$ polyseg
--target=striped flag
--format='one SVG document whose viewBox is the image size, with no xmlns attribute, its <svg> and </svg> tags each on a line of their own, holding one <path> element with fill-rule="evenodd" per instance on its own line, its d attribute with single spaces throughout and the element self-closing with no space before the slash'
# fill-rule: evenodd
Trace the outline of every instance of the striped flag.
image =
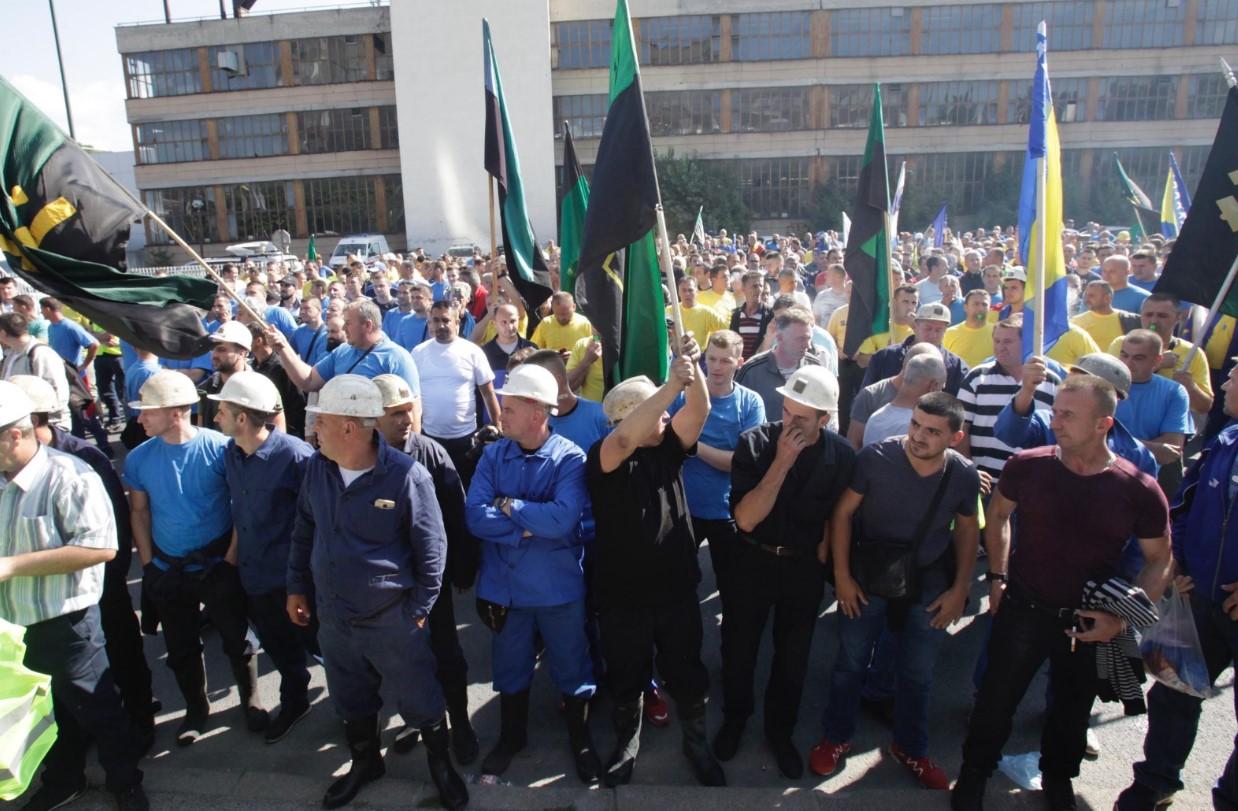
<svg viewBox="0 0 1238 811">
<path fill-rule="evenodd" d="M 1148 231 L 1144 223 L 1145 218 L 1159 222 L 1159 212 L 1149 197 L 1126 172 L 1116 152 L 1114 156 L 1115 163 L 1124 191 L 1124 197 L 1132 207 L 1135 221 L 1131 229 L 1131 236 L 1132 242 L 1137 244 L 1147 237 Z"/>
</svg>

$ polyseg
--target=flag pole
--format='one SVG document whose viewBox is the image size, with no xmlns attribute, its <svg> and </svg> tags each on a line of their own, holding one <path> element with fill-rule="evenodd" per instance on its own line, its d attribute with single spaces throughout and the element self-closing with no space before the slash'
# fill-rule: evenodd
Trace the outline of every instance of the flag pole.
<svg viewBox="0 0 1238 811">
<path fill-rule="evenodd" d="M 672 355 L 678 357 L 681 353 L 681 345 L 684 329 L 675 280 L 670 256 L 668 236 L 663 206 L 659 200 L 655 208 L 657 221 L 659 247 L 657 251 L 662 272 L 667 284 L 669 305 L 671 310 L 672 330 Z"/>
<path fill-rule="evenodd" d="M 496 218 L 495 213 L 495 178 L 487 173 L 488 183 L 489 231 L 490 245 L 490 291 L 489 295 L 498 296 L 498 273 L 496 268 L 497 256 Z"/>
<path fill-rule="evenodd" d="M 1047 182 L 1047 155 L 1038 159 L 1037 176 L 1037 204 L 1036 219 L 1038 223 L 1038 235 L 1039 239 L 1037 268 L 1034 273 L 1035 306 L 1032 310 L 1032 321 L 1033 337 L 1032 348 L 1033 354 L 1044 355 L 1044 320 L 1045 274 L 1047 263 L 1047 227 L 1046 218 L 1047 206 L 1045 197 Z"/>
<path fill-rule="evenodd" d="M 893 249 L 891 235 L 892 217 L 887 203 L 887 209 L 883 214 L 883 227 L 885 231 L 885 251 L 887 263 L 888 311 L 888 346 L 894 346 L 897 342 L 895 331 L 895 289 L 894 270 L 892 258 Z"/>
</svg>

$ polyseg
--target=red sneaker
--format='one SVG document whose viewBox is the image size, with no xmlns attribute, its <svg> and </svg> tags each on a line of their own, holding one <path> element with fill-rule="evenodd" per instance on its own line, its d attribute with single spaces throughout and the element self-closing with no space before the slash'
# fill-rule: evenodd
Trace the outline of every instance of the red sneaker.
<svg viewBox="0 0 1238 811">
<path fill-rule="evenodd" d="M 842 759 L 850 750 L 852 746 L 848 743 L 835 743 L 823 738 L 810 752 L 809 763 L 810 769 L 819 776 L 827 777 L 835 773 L 838 769 Z"/>
<path fill-rule="evenodd" d="M 670 722 L 670 708 L 658 689 L 650 689 L 644 693 L 643 707 L 644 719 L 655 727 L 666 727 Z"/>
<path fill-rule="evenodd" d="M 944 791 L 949 789 L 950 781 L 946 774 L 937 764 L 927 757 L 912 758 L 901 751 L 897 745 L 891 745 L 890 752 L 894 758 L 908 769 L 925 789 Z"/>
</svg>

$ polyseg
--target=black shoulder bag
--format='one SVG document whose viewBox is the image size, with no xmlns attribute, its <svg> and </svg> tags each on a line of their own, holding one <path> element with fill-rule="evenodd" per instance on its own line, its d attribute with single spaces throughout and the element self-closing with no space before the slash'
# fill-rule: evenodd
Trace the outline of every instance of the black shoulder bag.
<svg viewBox="0 0 1238 811">
<path fill-rule="evenodd" d="M 953 470 L 947 458 L 945 469 L 929 507 L 919 523 L 909 546 L 906 542 L 884 539 L 865 539 L 853 541 L 851 552 L 851 567 L 853 576 L 866 594 L 892 600 L 901 600 L 916 597 L 919 588 L 917 558 L 918 551 L 929 529 L 930 524 L 942 500 Z"/>
</svg>

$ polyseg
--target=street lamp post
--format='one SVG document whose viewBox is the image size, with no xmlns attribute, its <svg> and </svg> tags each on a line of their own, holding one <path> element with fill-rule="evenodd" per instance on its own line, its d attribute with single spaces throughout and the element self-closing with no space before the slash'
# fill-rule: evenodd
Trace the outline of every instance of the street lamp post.
<svg viewBox="0 0 1238 811">
<path fill-rule="evenodd" d="M 69 133 L 70 137 L 76 141 L 73 119 L 63 60 L 62 56 L 54 5 L 54 0 L 48 0 L 55 46 L 61 81 Z"/>
</svg>

